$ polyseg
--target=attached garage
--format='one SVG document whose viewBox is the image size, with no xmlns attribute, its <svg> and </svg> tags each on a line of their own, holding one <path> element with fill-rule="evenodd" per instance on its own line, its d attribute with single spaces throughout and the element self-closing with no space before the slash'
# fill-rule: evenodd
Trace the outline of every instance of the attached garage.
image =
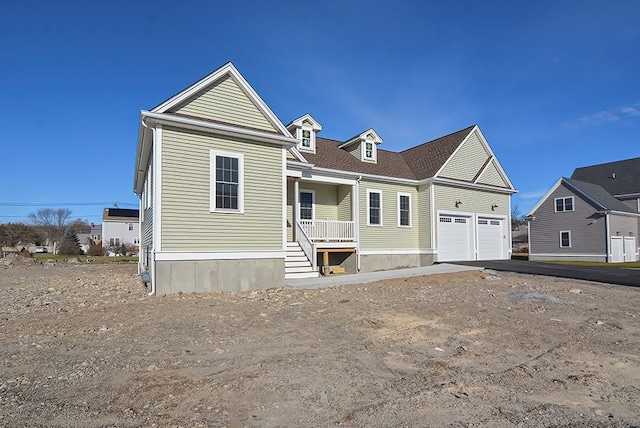
<svg viewBox="0 0 640 428">
<path fill-rule="evenodd" d="M 472 217 L 466 217 L 440 214 L 438 220 L 438 261 L 473 260 L 472 229 Z"/>
<path fill-rule="evenodd" d="M 505 225 L 506 220 L 502 218 L 485 217 L 475 214 L 470 214 L 466 216 L 450 214 L 439 214 L 437 227 L 438 245 L 438 262 L 450 261 L 506 259 L 506 245 L 507 245 Z"/>
</svg>

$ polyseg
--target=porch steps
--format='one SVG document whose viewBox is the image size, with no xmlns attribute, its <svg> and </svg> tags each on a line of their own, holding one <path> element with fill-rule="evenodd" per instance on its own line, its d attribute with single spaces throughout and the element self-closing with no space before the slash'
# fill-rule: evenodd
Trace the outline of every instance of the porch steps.
<svg viewBox="0 0 640 428">
<path fill-rule="evenodd" d="M 314 271 L 311 263 L 306 256 L 297 242 L 287 242 L 287 248 L 285 262 L 285 279 L 304 278 L 314 278 L 319 276 L 318 272 Z"/>
</svg>

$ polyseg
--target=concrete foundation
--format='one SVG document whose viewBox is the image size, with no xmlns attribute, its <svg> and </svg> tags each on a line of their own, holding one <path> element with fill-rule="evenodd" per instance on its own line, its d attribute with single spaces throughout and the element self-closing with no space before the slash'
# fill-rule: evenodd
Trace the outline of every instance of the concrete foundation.
<svg viewBox="0 0 640 428">
<path fill-rule="evenodd" d="M 245 260 L 209 260 L 187 261 L 156 261 L 155 266 L 155 286 L 156 294 L 175 294 L 179 292 L 188 293 L 194 292 L 203 293 L 222 291 L 239 291 L 284 287 L 284 259 L 247 259 Z"/>
<path fill-rule="evenodd" d="M 606 255 L 598 256 L 596 255 L 592 256 L 588 256 L 566 255 L 561 254 L 555 255 L 545 255 L 541 256 L 533 254 L 529 254 L 529 260 L 532 261 L 578 261 L 601 262 L 606 262 Z"/>
<path fill-rule="evenodd" d="M 404 254 L 400 255 L 396 254 L 376 254 L 374 255 L 361 255 L 360 268 L 360 272 L 372 272 L 377 271 L 421 266 L 420 261 L 420 255 L 416 254 Z"/>
</svg>

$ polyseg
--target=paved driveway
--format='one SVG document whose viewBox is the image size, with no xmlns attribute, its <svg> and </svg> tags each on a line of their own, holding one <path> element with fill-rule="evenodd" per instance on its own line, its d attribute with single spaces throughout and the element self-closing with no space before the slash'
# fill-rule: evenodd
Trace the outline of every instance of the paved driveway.
<svg viewBox="0 0 640 428">
<path fill-rule="evenodd" d="M 606 268 L 579 266 L 570 266 L 546 263 L 517 260 L 495 260 L 491 261 L 475 261 L 447 262 L 449 263 L 469 266 L 482 267 L 499 271 L 504 271 L 569 278 L 578 279 L 600 282 L 640 287 L 640 270 L 634 269 L 612 268 Z"/>
</svg>

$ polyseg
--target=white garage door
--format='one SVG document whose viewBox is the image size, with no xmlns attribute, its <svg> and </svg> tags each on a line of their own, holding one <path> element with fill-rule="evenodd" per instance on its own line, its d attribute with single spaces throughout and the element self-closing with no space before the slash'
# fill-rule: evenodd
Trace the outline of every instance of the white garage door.
<svg viewBox="0 0 640 428">
<path fill-rule="evenodd" d="M 624 237 L 624 262 L 632 262 L 636 261 L 636 242 L 635 237 Z"/>
<path fill-rule="evenodd" d="M 485 218 L 478 218 L 478 260 L 487 260 L 504 259 L 504 242 L 503 235 L 502 220 Z"/>
<path fill-rule="evenodd" d="M 624 254 L 623 237 L 619 236 L 611 236 L 611 262 L 617 263 L 624 261 Z"/>
<path fill-rule="evenodd" d="M 464 217 L 448 215 L 440 215 L 438 221 L 438 261 L 473 260 L 472 252 L 471 217 Z"/>
</svg>

